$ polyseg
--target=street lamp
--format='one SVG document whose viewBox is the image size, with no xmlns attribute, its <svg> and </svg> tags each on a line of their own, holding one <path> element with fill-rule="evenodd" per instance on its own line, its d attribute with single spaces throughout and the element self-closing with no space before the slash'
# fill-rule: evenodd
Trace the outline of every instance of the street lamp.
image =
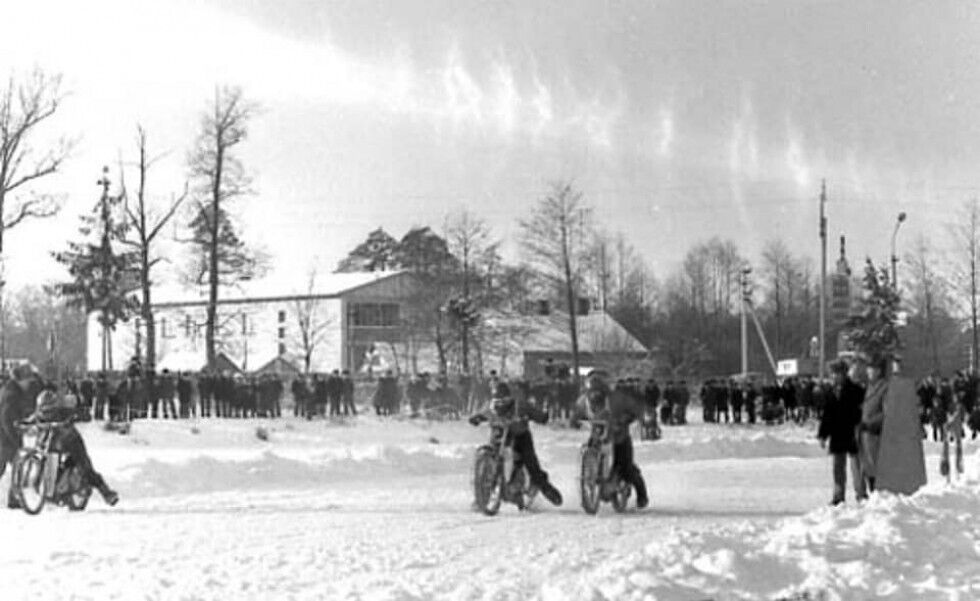
<svg viewBox="0 0 980 601">
<path fill-rule="evenodd" d="M 897 234 L 901 225 L 905 220 L 907 216 L 905 212 L 899 212 L 891 241 L 892 282 L 893 286 L 897 293 L 898 288 L 897 277 L 897 265 L 898 259 L 896 249 L 896 240 Z"/>
</svg>

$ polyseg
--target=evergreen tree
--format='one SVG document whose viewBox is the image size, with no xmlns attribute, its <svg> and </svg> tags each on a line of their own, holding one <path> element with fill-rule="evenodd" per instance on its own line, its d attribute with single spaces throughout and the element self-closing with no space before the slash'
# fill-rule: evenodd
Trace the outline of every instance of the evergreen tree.
<svg viewBox="0 0 980 601">
<path fill-rule="evenodd" d="M 848 320 L 845 333 L 846 338 L 855 351 L 873 360 L 896 358 L 902 346 L 896 323 L 900 301 L 900 297 L 890 280 L 887 268 L 877 267 L 869 258 L 866 263 L 863 281 L 864 293 L 861 299 L 858 312 Z"/>
<path fill-rule="evenodd" d="M 381 271 L 394 268 L 393 258 L 399 242 L 380 227 L 369 233 L 367 239 L 350 252 L 337 266 L 336 271 L 345 273 L 354 272 L 366 272 Z"/>
<path fill-rule="evenodd" d="M 121 198 L 108 195 L 109 182 L 104 169 L 104 178 L 99 182 L 103 187 L 103 194 L 93 213 L 82 216 L 79 231 L 83 240 L 68 243 L 68 250 L 53 253 L 54 258 L 68 269 L 71 281 L 56 285 L 55 289 L 67 298 L 69 306 L 83 309 L 87 313 L 96 312 L 103 331 L 102 369 L 112 369 L 111 333 L 120 321 L 125 322 L 140 306 L 134 293 L 137 287 L 138 256 L 132 252 L 118 252 L 115 246 L 123 232 L 124 225 L 116 217 Z"/>
</svg>

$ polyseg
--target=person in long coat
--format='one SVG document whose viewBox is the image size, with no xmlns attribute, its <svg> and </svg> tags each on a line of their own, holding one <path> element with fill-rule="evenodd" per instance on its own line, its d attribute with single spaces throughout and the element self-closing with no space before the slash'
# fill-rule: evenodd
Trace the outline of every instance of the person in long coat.
<svg viewBox="0 0 980 601">
<path fill-rule="evenodd" d="M 826 396 L 826 403 L 817 434 L 822 447 L 829 446 L 829 452 L 833 458 L 833 494 L 831 505 L 837 505 L 845 502 L 846 492 L 847 462 L 850 457 L 852 482 L 857 500 L 863 500 L 867 496 L 858 453 L 858 445 L 856 433 L 862 417 L 861 409 L 864 393 L 863 389 L 847 377 L 847 365 L 842 360 L 831 364 L 833 383 Z"/>
<path fill-rule="evenodd" d="M 884 404 L 888 389 L 889 381 L 886 375 L 887 358 L 881 357 L 874 357 L 867 368 L 868 381 L 861 409 L 861 421 L 858 428 L 859 432 L 859 451 L 861 459 L 862 474 L 869 492 L 873 492 L 875 488 L 879 450 L 884 421 Z"/>
</svg>

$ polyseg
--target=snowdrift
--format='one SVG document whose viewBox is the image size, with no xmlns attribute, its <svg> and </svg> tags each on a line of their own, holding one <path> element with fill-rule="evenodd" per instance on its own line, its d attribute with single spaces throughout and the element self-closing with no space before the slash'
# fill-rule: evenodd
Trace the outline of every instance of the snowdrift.
<svg viewBox="0 0 980 601">
<path fill-rule="evenodd" d="M 979 453 L 972 460 L 970 477 L 964 485 L 948 486 L 936 483 L 909 497 L 878 493 L 862 506 L 817 509 L 801 517 L 783 519 L 774 524 L 745 523 L 698 532 L 676 530 L 637 553 L 605 559 L 599 566 L 544 584 L 540 596 L 545 601 L 572 599 L 617 600 L 632 599 L 681 600 L 704 599 L 808 599 L 832 601 L 873 598 L 895 600 L 980 599 L 980 522 L 976 518 L 980 495 L 976 472 L 980 461 Z"/>
</svg>

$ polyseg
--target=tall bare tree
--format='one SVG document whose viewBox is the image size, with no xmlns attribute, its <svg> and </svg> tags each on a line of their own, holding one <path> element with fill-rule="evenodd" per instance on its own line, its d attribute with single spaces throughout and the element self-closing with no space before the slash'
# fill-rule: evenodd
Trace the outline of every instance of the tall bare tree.
<svg viewBox="0 0 980 601">
<path fill-rule="evenodd" d="M 306 298 L 296 300 L 294 309 L 296 313 L 297 323 L 297 330 L 293 340 L 300 351 L 304 361 L 304 373 L 310 373 L 313 355 L 316 351 L 327 339 L 332 320 L 322 314 L 320 301 L 312 297 L 315 291 L 317 270 L 314 265 L 309 271 L 307 277 L 307 294 Z"/>
<path fill-rule="evenodd" d="M 566 181 L 552 184 L 550 193 L 537 203 L 528 219 L 520 221 L 521 238 L 520 242 L 523 253 L 528 263 L 534 267 L 539 276 L 566 300 L 569 321 L 570 337 L 575 383 L 579 383 L 579 351 L 577 325 L 577 299 L 581 284 L 581 253 L 586 244 L 586 232 L 590 231 L 591 209 L 584 204 L 582 193 L 576 190 Z"/>
<path fill-rule="evenodd" d="M 148 368 L 147 377 L 156 362 L 156 327 L 151 294 L 153 281 L 151 275 L 152 268 L 164 259 L 156 254 L 154 243 L 163 229 L 172 219 L 188 195 L 188 186 L 185 182 L 184 190 L 179 196 L 173 197 L 164 210 L 158 210 L 147 200 L 147 181 L 150 168 L 160 157 L 148 158 L 147 153 L 147 133 L 142 126 L 138 124 L 136 140 L 138 159 L 136 164 L 138 180 L 135 203 L 131 203 L 124 183 L 123 188 L 124 205 L 126 214 L 124 231 L 121 241 L 124 245 L 129 246 L 138 257 L 138 274 L 141 293 L 140 316 L 146 328 L 146 339 L 145 364 Z"/>
<path fill-rule="evenodd" d="M 74 146 L 74 141 L 64 136 L 43 150 L 34 144 L 35 135 L 57 112 L 65 96 L 61 88 L 61 76 L 47 74 L 38 68 L 30 74 L 20 79 L 10 76 L 5 88 L 0 90 L 0 259 L 3 255 L 5 232 L 28 218 L 42 218 L 54 215 L 61 208 L 53 196 L 25 190 L 24 186 L 58 172 Z"/>
<path fill-rule="evenodd" d="M 959 293 L 958 297 L 961 303 L 969 312 L 972 338 L 971 349 L 971 370 L 977 374 L 978 358 L 980 351 L 980 336 L 978 332 L 978 272 L 978 261 L 980 261 L 980 202 L 975 198 L 963 204 L 956 222 L 949 227 L 958 248 L 958 258 L 953 265 L 955 287 Z"/>
<path fill-rule="evenodd" d="M 472 325 L 469 315 L 475 315 L 481 303 L 474 296 L 476 292 L 482 292 L 483 274 L 495 264 L 500 242 L 494 239 L 491 230 L 485 221 L 465 208 L 447 216 L 445 226 L 446 241 L 450 252 L 459 262 L 459 280 L 460 296 L 456 303 L 462 318 L 457 320 L 459 324 L 461 353 L 461 372 L 468 374 L 470 370 L 470 332 Z"/>
<path fill-rule="evenodd" d="M 935 268 L 935 255 L 926 236 L 918 236 L 912 251 L 905 258 L 910 275 L 905 284 L 909 292 L 907 295 L 912 309 L 919 318 L 913 321 L 919 330 L 918 340 L 928 353 L 930 367 L 933 372 L 941 370 L 939 330 L 940 314 L 945 312 L 947 305 L 947 294 L 946 283 L 941 275 Z"/>
<path fill-rule="evenodd" d="M 208 366 L 214 368 L 216 356 L 216 343 L 217 309 L 220 285 L 252 278 L 258 265 L 235 232 L 226 205 L 235 199 L 249 193 L 251 181 L 235 151 L 247 138 L 248 124 L 255 110 L 254 106 L 244 99 L 241 89 L 236 87 L 216 88 L 212 109 L 202 116 L 201 128 L 196 145 L 189 158 L 190 175 L 199 185 L 198 211 L 192 226 L 194 230 L 193 242 L 198 248 L 198 277 L 203 280 L 205 275 L 208 287 L 205 340 Z"/>
</svg>

